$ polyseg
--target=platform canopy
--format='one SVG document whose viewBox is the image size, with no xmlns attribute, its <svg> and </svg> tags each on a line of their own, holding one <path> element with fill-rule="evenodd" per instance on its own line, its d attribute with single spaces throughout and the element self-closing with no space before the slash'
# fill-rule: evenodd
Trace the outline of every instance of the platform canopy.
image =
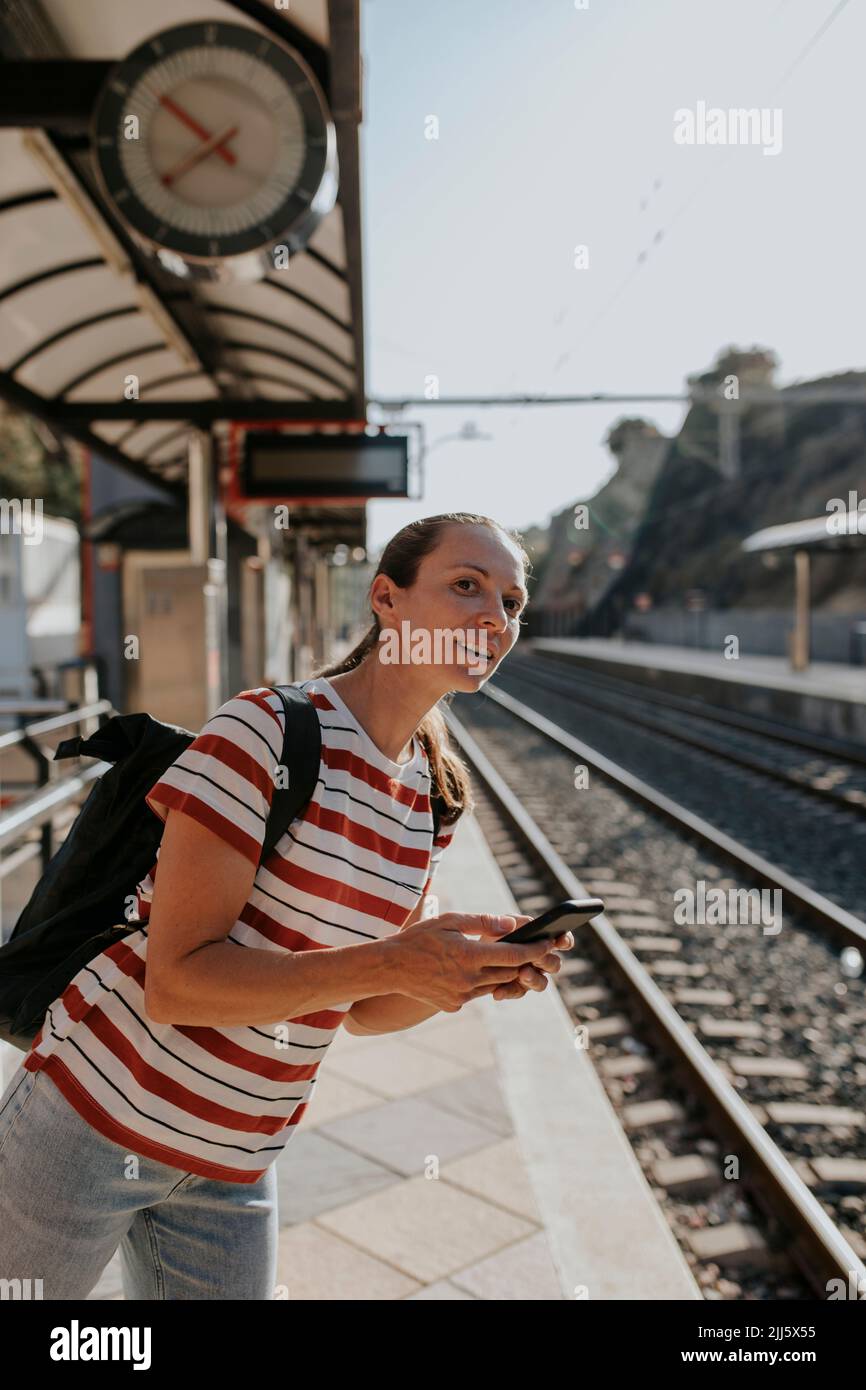
<svg viewBox="0 0 866 1390">
<path fill-rule="evenodd" d="M 790 548 L 803 549 L 845 548 L 866 545 L 866 510 L 846 510 L 843 505 L 838 511 L 832 510 L 820 516 L 799 521 L 772 526 L 753 533 L 742 541 L 742 550 L 748 552 L 760 552 Z"/>
<path fill-rule="evenodd" d="M 185 493 L 189 429 L 228 419 L 353 420 L 365 419 L 358 131 L 360 112 L 359 0 L 292 0 L 287 8 L 266 0 L 4 0 L 0 22 L 0 397 L 136 475 L 180 497 Z M 340 186 L 336 204 L 288 266 L 252 284 L 190 282 L 171 275 L 137 246 L 103 200 L 94 175 L 88 131 L 94 100 L 112 64 L 159 31 L 188 21 L 234 22 L 282 38 L 299 53 L 319 81 L 336 128 Z M 140 378 L 140 396 L 132 415 L 122 389 L 126 373 Z"/>
</svg>

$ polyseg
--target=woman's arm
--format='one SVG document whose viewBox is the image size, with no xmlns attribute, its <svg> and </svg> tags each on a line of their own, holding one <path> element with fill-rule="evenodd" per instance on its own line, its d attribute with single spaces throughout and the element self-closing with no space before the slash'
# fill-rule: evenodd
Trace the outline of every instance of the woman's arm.
<svg viewBox="0 0 866 1390">
<path fill-rule="evenodd" d="M 427 922 L 416 922 L 403 939 L 392 936 L 355 945 L 286 953 L 238 945 L 227 938 L 248 900 L 257 867 L 248 856 L 178 808 L 169 810 L 161 842 L 148 928 L 145 1009 L 153 1020 L 181 1025 L 221 1026 L 275 1023 L 378 995 L 403 996 L 412 1001 L 414 1022 L 422 1021 L 418 1010 L 456 1012 L 472 998 L 515 981 L 522 966 L 541 963 L 550 947 L 546 943 L 498 945 L 491 938 L 502 934 L 493 915 L 449 913 Z"/>
<path fill-rule="evenodd" d="M 151 1020 L 182 1025 L 220 1026 L 269 1024 L 393 990 L 395 963 L 385 941 L 290 953 L 240 946 L 226 939 L 249 897 L 257 868 L 249 859 L 184 812 L 169 809 L 161 841 L 148 929 L 145 1006 Z"/>
<path fill-rule="evenodd" d="M 397 994 L 379 995 L 375 1000 L 366 998 L 356 1002 L 345 1016 L 343 1027 L 351 1034 L 382 1034 L 409 1029 L 442 1011 L 423 1004 L 419 1001 Z M 377 1006 L 366 1011 L 364 1006 L 373 1005 Z"/>
<path fill-rule="evenodd" d="M 377 1034 L 403 1030 L 414 1026 L 441 1011 L 404 995 L 395 993 L 377 996 L 375 1009 L 364 1008 L 371 1003 L 369 998 L 357 1000 L 346 1015 L 342 1026 L 351 1034 Z M 421 898 L 400 930 L 404 929 L 428 916 L 427 908 L 433 895 L 427 894 Z"/>
</svg>

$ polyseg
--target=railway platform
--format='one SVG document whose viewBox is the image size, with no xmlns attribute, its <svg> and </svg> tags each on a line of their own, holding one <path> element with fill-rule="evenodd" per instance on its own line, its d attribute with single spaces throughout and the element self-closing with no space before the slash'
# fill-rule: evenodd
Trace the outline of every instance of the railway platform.
<svg viewBox="0 0 866 1390">
<path fill-rule="evenodd" d="M 783 657 L 745 656 L 728 660 L 722 652 L 616 639 L 584 638 L 535 638 L 521 645 L 524 652 L 544 653 L 575 662 L 597 672 L 700 699 L 718 707 L 781 721 L 815 733 L 866 742 L 866 668 L 830 662 L 812 663 L 805 671 L 795 671 Z"/>
<path fill-rule="evenodd" d="M 278 1276 L 292 1300 L 641 1300 L 696 1300 L 702 1295 L 631 1150 L 586 1051 L 574 1048 L 572 1024 L 554 985 L 515 1002 L 480 998 L 454 1015 L 437 1015 L 414 1029 L 369 1038 L 340 1033 L 332 1045 L 312 1104 L 279 1164 L 281 1233 Z M 435 878 L 440 911 L 517 911 L 516 904 L 472 814 L 461 821 Z M 122 1299 L 117 1255 L 90 1296 L 94 1300 Z"/>
</svg>

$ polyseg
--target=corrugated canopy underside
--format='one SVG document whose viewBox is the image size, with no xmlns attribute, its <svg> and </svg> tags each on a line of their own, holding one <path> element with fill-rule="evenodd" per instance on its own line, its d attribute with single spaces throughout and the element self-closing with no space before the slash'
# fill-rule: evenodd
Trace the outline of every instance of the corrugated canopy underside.
<svg viewBox="0 0 866 1390">
<path fill-rule="evenodd" d="M 226 401 L 228 417 L 232 401 L 285 403 L 287 417 L 359 419 L 364 415 L 363 345 L 357 127 L 359 118 L 357 0 L 293 0 L 289 11 L 281 12 L 268 0 L 111 0 L 27 0 L 26 6 L 11 0 L 1 21 L 4 62 L 28 59 L 117 60 L 155 32 L 178 23 L 209 18 L 262 27 L 321 54 L 338 135 L 340 190 L 337 205 L 319 225 L 305 250 L 255 284 L 200 284 L 171 277 L 130 242 L 99 195 L 86 137 L 54 128 L 15 128 L 9 121 L 0 132 L 0 349 L 5 397 L 85 442 L 101 441 L 114 461 L 129 460 L 135 473 L 178 486 L 184 483 L 190 419 L 88 419 L 81 405 L 122 399 L 126 375 L 139 377 L 141 403 Z"/>
</svg>

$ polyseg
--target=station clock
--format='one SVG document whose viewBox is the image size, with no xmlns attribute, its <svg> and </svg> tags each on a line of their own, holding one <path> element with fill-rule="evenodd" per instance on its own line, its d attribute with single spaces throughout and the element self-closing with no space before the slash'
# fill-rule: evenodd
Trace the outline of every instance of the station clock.
<svg viewBox="0 0 866 1390">
<path fill-rule="evenodd" d="M 295 50 L 274 37 L 241 25 L 205 21 L 179 25 L 149 38 L 110 71 L 95 106 L 91 138 L 97 178 L 102 194 L 133 239 L 176 275 L 218 280 L 261 278 L 285 246 L 287 256 L 303 248 L 317 225 L 335 204 L 338 184 L 335 128 L 323 92 L 307 63 Z"/>
</svg>

